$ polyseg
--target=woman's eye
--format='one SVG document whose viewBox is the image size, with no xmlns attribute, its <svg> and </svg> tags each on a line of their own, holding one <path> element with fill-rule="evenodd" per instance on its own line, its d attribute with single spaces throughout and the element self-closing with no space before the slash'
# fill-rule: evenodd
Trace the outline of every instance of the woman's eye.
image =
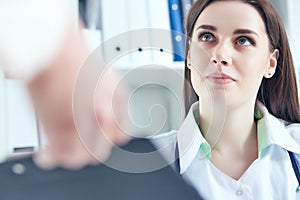
<svg viewBox="0 0 300 200">
<path fill-rule="evenodd" d="M 209 42 L 214 40 L 214 36 L 210 33 L 202 33 L 201 35 L 200 33 L 199 39 L 202 41 L 208 41 Z"/>
<path fill-rule="evenodd" d="M 250 38 L 245 37 L 241 37 L 237 39 L 236 43 L 239 45 L 248 46 L 253 44 L 252 40 L 248 39 Z"/>
</svg>

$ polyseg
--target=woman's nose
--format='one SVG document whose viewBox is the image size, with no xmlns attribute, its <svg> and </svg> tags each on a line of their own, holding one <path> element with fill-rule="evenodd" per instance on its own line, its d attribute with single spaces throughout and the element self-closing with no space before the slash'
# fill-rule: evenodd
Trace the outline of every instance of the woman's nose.
<svg viewBox="0 0 300 200">
<path fill-rule="evenodd" d="M 227 63 L 229 63 L 225 57 L 224 59 L 222 58 L 220 59 L 214 59 L 211 61 L 215 64 L 219 64 L 219 63 L 225 66 L 226 66 L 230 65 Z"/>
<path fill-rule="evenodd" d="M 228 67 L 226 66 L 231 66 L 232 62 L 231 57 L 231 50 L 229 46 L 228 48 L 228 44 L 222 43 L 223 44 L 218 44 L 215 48 L 212 55 L 211 59 L 211 63 L 218 66 L 223 66 Z"/>
</svg>

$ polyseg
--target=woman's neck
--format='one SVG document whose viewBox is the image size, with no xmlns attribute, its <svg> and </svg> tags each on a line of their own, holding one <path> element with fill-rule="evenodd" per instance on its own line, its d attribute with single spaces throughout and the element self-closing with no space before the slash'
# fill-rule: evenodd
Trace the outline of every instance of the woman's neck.
<svg viewBox="0 0 300 200">
<path fill-rule="evenodd" d="M 254 120 L 254 105 L 250 103 L 245 104 L 238 107 L 227 107 L 223 105 L 214 104 L 214 107 L 201 106 L 201 102 L 199 105 L 200 121 L 200 128 L 203 135 L 212 148 L 224 149 L 239 150 L 243 151 L 248 147 L 253 147 L 253 143 L 256 142 L 257 144 L 256 124 Z"/>
<path fill-rule="evenodd" d="M 257 133 L 256 123 L 254 120 L 254 104 L 249 103 L 238 107 L 239 108 L 232 108 L 213 105 L 215 106 L 210 108 L 212 109 L 199 105 L 200 115 L 200 129 L 212 149 L 211 154 L 211 161 L 219 170 L 236 180 L 240 178 L 258 156 Z"/>
</svg>

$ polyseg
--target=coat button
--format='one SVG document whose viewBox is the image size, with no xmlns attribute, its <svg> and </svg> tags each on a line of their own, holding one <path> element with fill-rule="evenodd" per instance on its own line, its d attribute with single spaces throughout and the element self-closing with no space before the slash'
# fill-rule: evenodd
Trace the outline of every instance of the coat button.
<svg viewBox="0 0 300 200">
<path fill-rule="evenodd" d="M 237 196 L 242 196 L 243 192 L 241 190 L 237 190 L 236 193 Z"/>
<path fill-rule="evenodd" d="M 25 173 L 26 169 L 26 167 L 22 164 L 18 163 L 14 163 L 16 164 L 13 164 L 12 168 L 12 172 L 18 175 L 21 175 Z"/>
</svg>

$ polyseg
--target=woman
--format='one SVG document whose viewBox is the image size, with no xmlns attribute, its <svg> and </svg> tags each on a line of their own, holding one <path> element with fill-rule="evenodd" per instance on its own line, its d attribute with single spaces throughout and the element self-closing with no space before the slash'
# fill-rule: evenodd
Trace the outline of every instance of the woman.
<svg viewBox="0 0 300 200">
<path fill-rule="evenodd" d="M 287 38 L 284 27 L 278 14 L 269 1 L 263 0 L 197 0 L 190 10 L 187 20 L 186 35 L 185 74 L 184 97 L 187 115 L 179 131 L 173 131 L 154 139 L 154 143 L 160 147 L 173 147 L 163 152 L 169 160 L 176 159 L 176 150 L 179 155 L 179 171 L 183 178 L 196 188 L 205 199 L 234 199 L 238 197 L 245 199 L 300 199 L 300 194 L 296 193 L 298 183 L 287 150 L 296 153 L 300 153 L 300 124 L 298 96 L 294 68 Z"/>
</svg>

